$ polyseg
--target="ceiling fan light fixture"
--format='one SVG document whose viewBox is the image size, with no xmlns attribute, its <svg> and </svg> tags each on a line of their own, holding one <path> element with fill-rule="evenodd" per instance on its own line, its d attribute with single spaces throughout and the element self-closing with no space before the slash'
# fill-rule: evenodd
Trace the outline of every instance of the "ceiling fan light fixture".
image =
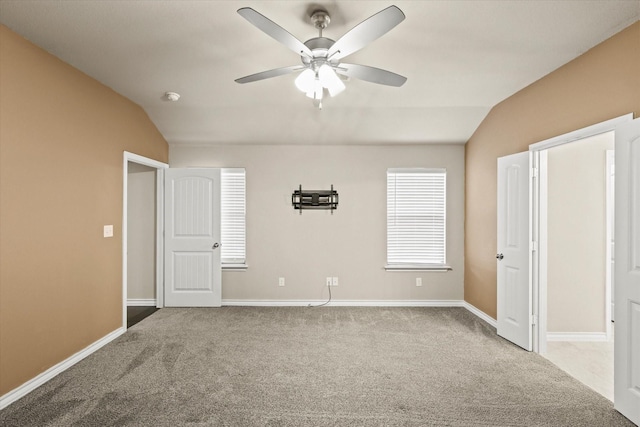
<svg viewBox="0 0 640 427">
<path fill-rule="evenodd" d="M 295 80 L 295 84 L 297 88 L 301 91 L 306 93 L 313 92 L 314 88 L 314 84 L 316 79 L 315 72 L 311 69 L 307 67 Z"/>
<path fill-rule="evenodd" d="M 313 91 L 306 93 L 306 96 L 311 99 L 314 100 L 322 100 L 323 96 L 323 90 L 319 90 L 317 91 Z"/>
<path fill-rule="evenodd" d="M 319 68 L 318 75 L 324 87 L 328 89 L 330 96 L 335 96 L 340 93 L 345 89 L 345 85 L 340 79 L 333 68 L 326 64 L 324 64 Z"/>
<path fill-rule="evenodd" d="M 315 78 L 313 82 L 313 86 L 311 90 L 306 93 L 306 96 L 312 99 L 317 100 L 322 100 L 323 96 L 324 88 L 321 82 L 318 78 Z"/>
<path fill-rule="evenodd" d="M 306 94 L 309 98 L 321 101 L 325 87 L 332 97 L 342 92 L 345 88 L 344 84 L 330 65 L 324 64 L 319 67 L 317 73 L 311 68 L 306 69 L 295 79 L 295 84 L 298 89 Z"/>
</svg>

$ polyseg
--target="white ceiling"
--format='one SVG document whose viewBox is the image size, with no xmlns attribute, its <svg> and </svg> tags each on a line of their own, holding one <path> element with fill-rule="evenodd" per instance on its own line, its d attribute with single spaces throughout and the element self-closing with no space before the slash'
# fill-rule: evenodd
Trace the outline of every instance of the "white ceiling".
<svg viewBox="0 0 640 427">
<path fill-rule="evenodd" d="M 494 105 L 640 19 L 640 0 L 534 1 L 323 1 L 141 1 L 0 0 L 0 21 L 24 37 L 142 106 L 170 144 L 198 143 L 229 144 L 353 144 L 465 143 Z M 321 5 L 331 14 L 331 24 L 323 35 L 335 40 L 360 22 L 393 3 L 407 15 L 405 21 L 379 39 L 347 58 L 347 62 L 383 68 L 408 77 L 406 84 L 398 89 L 351 79 L 342 94 L 326 100 L 322 111 L 293 86 L 294 74 L 242 85 L 233 82 L 236 78 L 274 68 L 299 64 L 300 58 L 250 24 L 235 12 L 240 7 L 252 7 L 303 41 L 318 35 L 308 19 L 310 12 Z M 180 102 L 172 103 L 162 99 L 166 90 L 181 93 Z"/>
</svg>

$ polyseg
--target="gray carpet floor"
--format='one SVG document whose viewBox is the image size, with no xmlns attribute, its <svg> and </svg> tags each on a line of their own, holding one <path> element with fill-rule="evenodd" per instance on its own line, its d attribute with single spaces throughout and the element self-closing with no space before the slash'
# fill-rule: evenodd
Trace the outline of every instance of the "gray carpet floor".
<svg viewBox="0 0 640 427">
<path fill-rule="evenodd" d="M 162 309 L 128 330 L 124 335 L 0 412 L 0 425 L 7 426 L 629 426 L 634 425 L 613 409 L 613 404 L 536 354 L 524 351 L 497 336 L 493 328 L 462 308 L 257 308 L 227 307 L 218 309 Z"/>
</svg>

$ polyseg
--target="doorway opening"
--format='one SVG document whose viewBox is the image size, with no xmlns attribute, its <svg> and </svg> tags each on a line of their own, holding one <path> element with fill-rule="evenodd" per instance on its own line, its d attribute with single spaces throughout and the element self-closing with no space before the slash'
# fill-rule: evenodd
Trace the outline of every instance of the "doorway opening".
<svg viewBox="0 0 640 427">
<path fill-rule="evenodd" d="M 163 208 L 162 180 L 164 169 L 168 168 L 167 164 L 132 153 L 124 152 L 123 165 L 123 200 L 122 239 L 123 271 L 122 282 L 123 312 L 122 316 L 124 329 L 132 322 L 127 313 L 130 305 L 136 307 L 162 307 L 162 293 L 158 291 L 162 288 L 163 276 L 162 238 Z M 139 312 L 135 318 L 140 319 Z M 137 309 L 136 311 L 151 312 Z"/>
<path fill-rule="evenodd" d="M 561 368 L 613 401 L 613 343 L 611 331 L 611 282 L 607 242 L 612 238 L 608 234 L 607 195 L 606 157 L 614 149 L 614 133 L 611 131 L 545 150 L 541 155 L 546 157 L 546 165 L 541 165 L 541 175 L 546 173 L 548 185 L 546 193 L 547 203 L 546 233 L 547 269 L 547 352 L 545 356 Z"/>
<path fill-rule="evenodd" d="M 567 372 L 613 401 L 613 338 L 612 315 L 613 204 L 612 155 L 615 142 L 614 128 L 620 123 L 631 119 L 630 115 L 611 120 L 530 146 L 538 174 L 534 187 L 533 229 L 538 242 L 538 251 L 534 252 L 534 278 L 533 288 L 536 301 L 538 324 L 534 326 L 535 350 Z"/>
</svg>

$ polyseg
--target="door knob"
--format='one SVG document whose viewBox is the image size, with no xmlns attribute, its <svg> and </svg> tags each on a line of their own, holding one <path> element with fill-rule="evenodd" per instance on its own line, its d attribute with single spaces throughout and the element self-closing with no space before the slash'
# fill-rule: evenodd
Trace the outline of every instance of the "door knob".
<svg viewBox="0 0 640 427">
<path fill-rule="evenodd" d="M 220 244 L 216 242 L 216 243 L 213 244 L 212 249 L 216 249 L 216 248 L 220 247 Z"/>
<path fill-rule="evenodd" d="M 501 260 L 504 258 L 504 255 L 501 253 L 496 255 L 496 259 Z"/>
</svg>

